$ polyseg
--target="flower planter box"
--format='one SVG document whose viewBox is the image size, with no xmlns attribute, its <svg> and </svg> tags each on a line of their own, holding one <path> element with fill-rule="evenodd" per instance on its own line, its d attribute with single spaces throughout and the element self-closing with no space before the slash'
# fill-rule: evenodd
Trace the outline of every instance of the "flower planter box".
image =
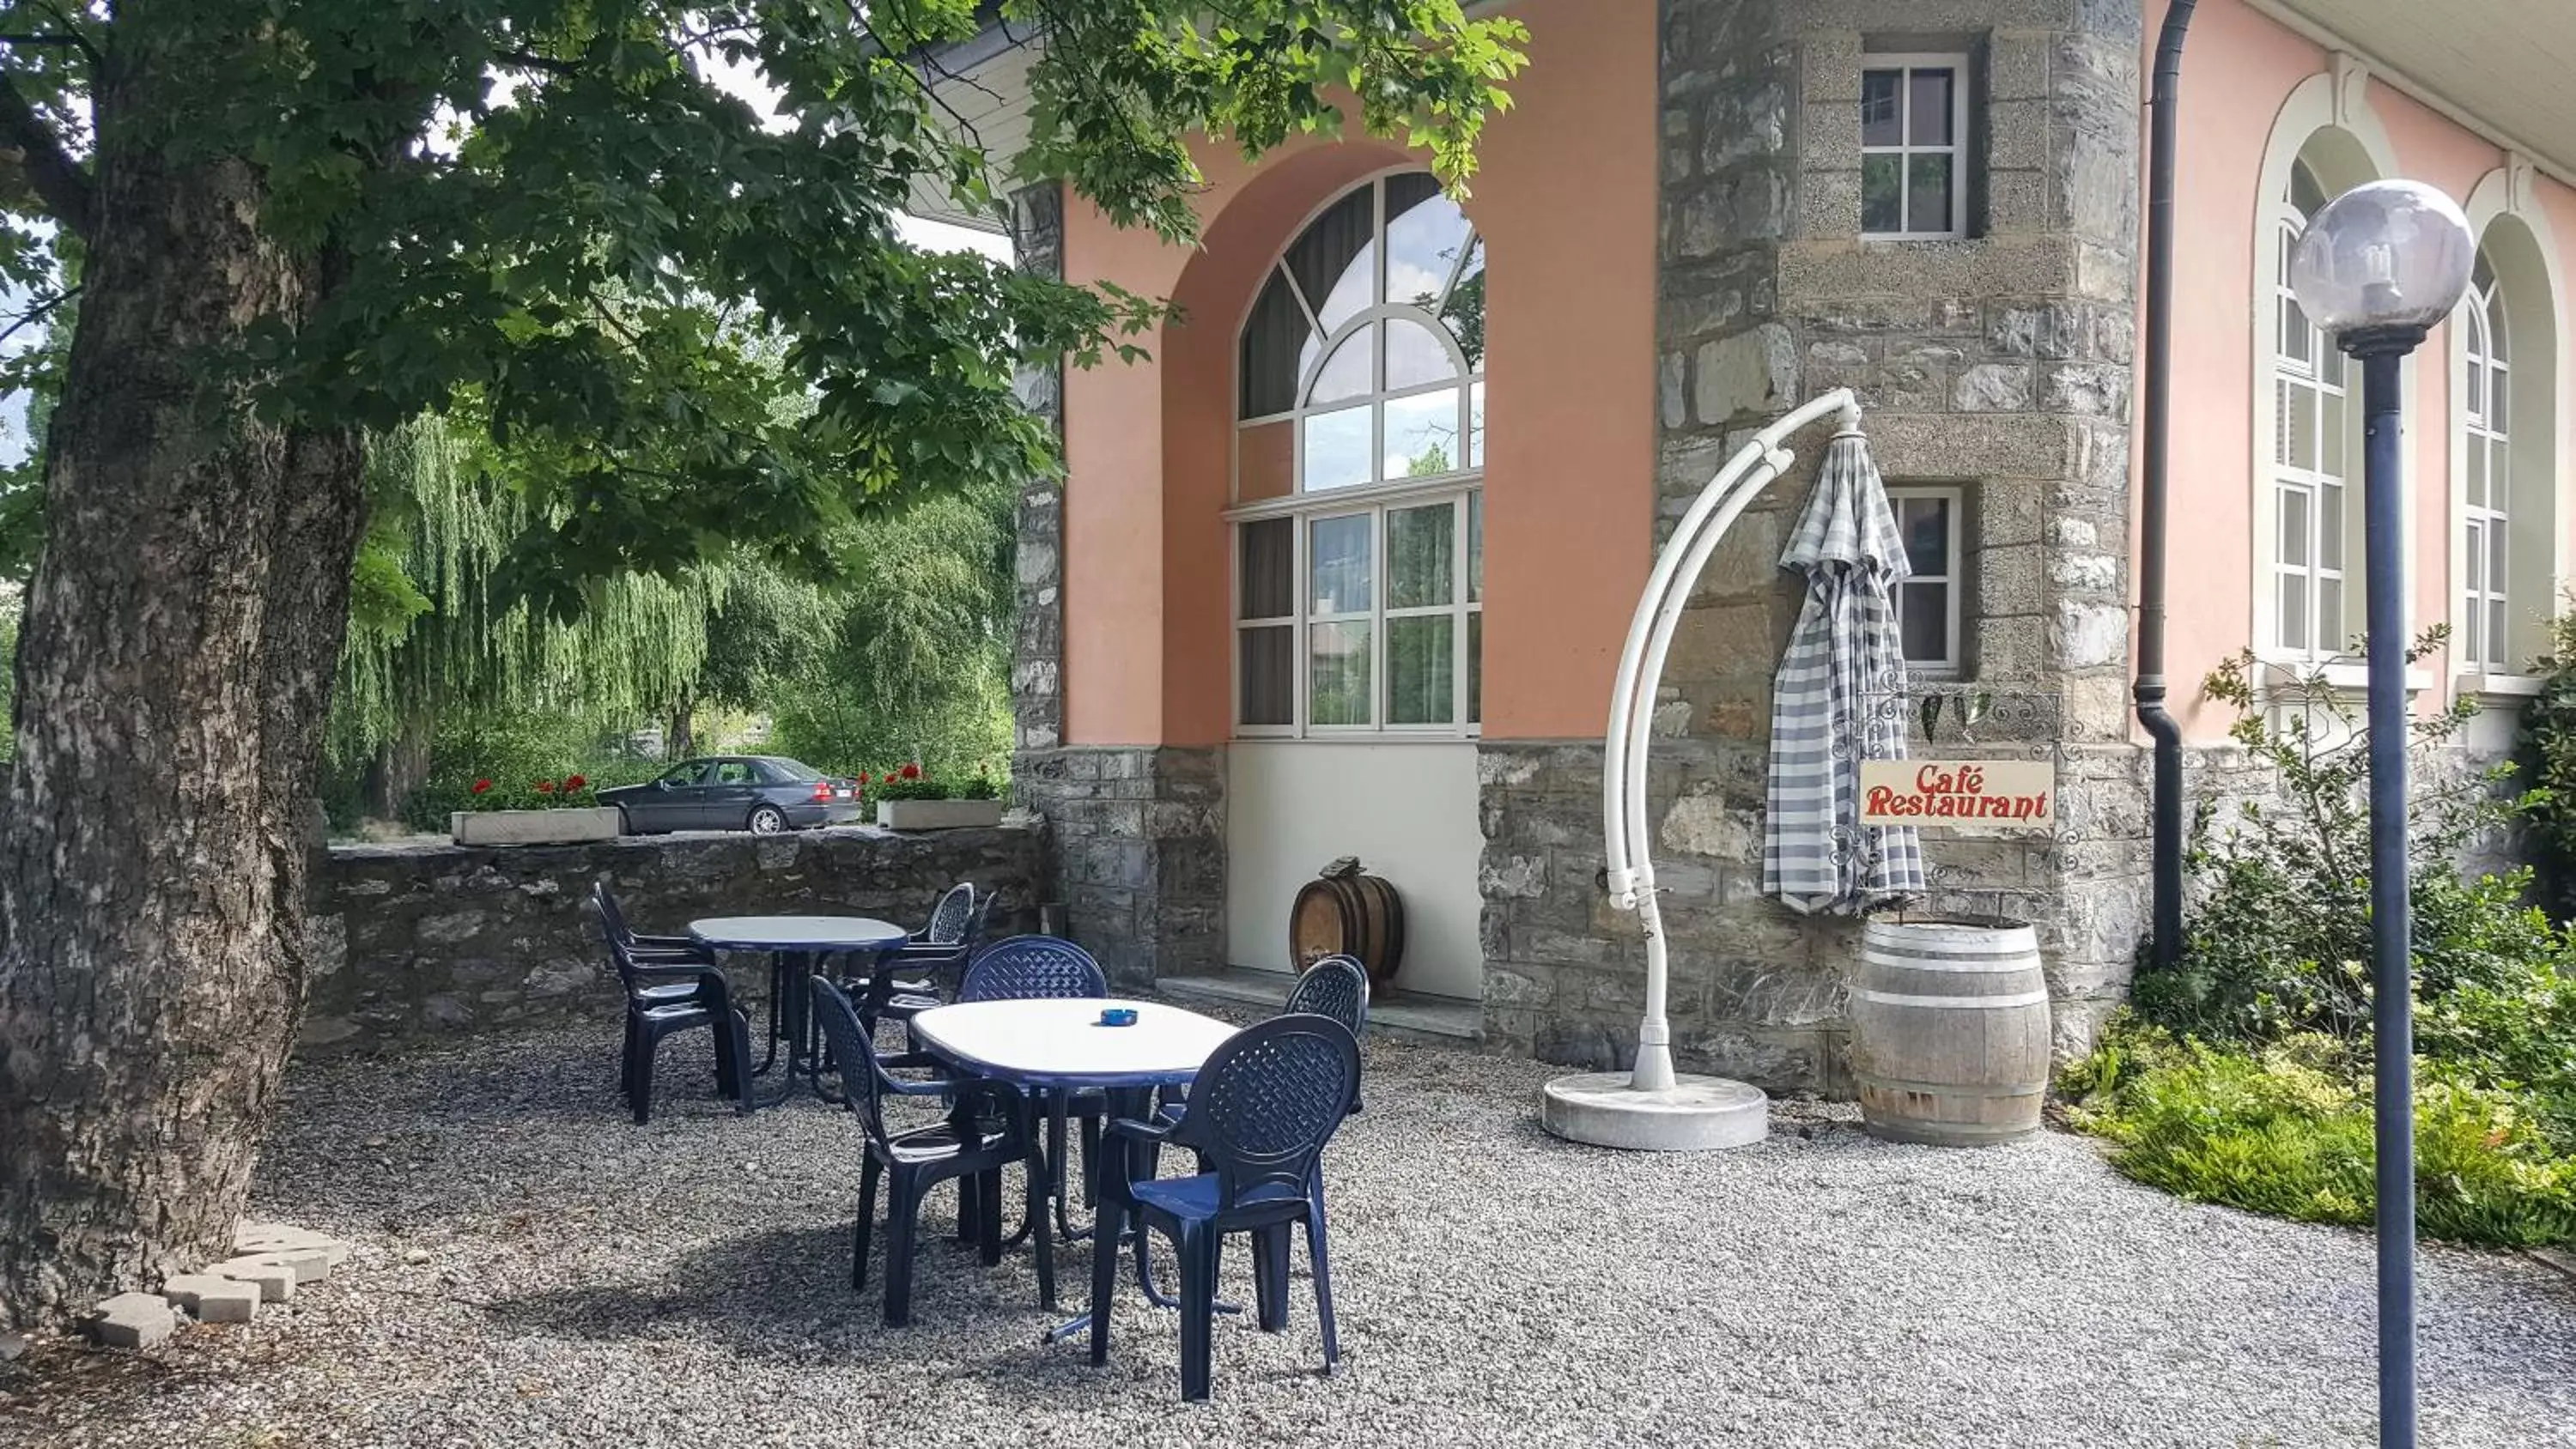
<svg viewBox="0 0 2576 1449">
<path fill-rule="evenodd" d="M 877 823 L 880 827 L 899 830 L 923 830 L 998 826 L 1003 812 L 1003 801 L 961 799 L 957 800 L 902 800 L 880 801 L 877 806 Z"/>
<path fill-rule="evenodd" d="M 451 813 L 451 838 L 458 845 L 484 846 L 569 844 L 611 840 L 619 835 L 620 812 L 612 807 L 545 810 L 515 810 Z"/>
</svg>

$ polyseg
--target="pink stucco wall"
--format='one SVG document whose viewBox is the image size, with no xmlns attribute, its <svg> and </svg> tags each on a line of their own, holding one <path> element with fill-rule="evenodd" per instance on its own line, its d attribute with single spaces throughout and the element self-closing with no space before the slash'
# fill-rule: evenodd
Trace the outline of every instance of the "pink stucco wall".
<svg viewBox="0 0 2576 1449">
<path fill-rule="evenodd" d="M 1517 108 L 1491 123 L 1469 211 L 1488 240 L 1490 320 L 1485 734 L 1498 738 L 1586 737 L 1599 731 L 1617 644 L 1650 558 L 1656 197 L 1655 44 L 1652 6 L 1524 0 L 1534 65 L 1514 88 Z M 1073 373 L 1067 380 L 1066 740 L 1094 744 L 1214 744 L 1229 733 L 1230 640 L 1227 535 L 1235 334 L 1260 277 L 1306 216 L 1353 181 L 1409 160 L 1397 147 L 1364 142 L 1296 144 L 1252 167 L 1222 147 L 1205 148 L 1204 245 L 1185 252 L 1072 207 L 1065 236 L 1068 273 L 1179 300 L 1187 316 L 1152 340 L 1154 362 Z M 2264 149 L 2291 92 L 2332 65 L 2329 52 L 2234 0 L 2203 0 L 2188 51 L 2182 108 L 2174 351 L 2173 552 L 2168 670 L 2175 709 L 2192 739 L 2221 738 L 2232 715 L 2200 699 L 2200 679 L 2254 638 L 2254 329 L 2269 322 L 2252 290 Z M 2438 330 L 2410 370 L 2407 402 L 2414 491 L 2413 603 L 2419 624 L 2451 617 L 2451 341 Z M 2381 81 L 2363 99 L 2403 173 L 2463 200 L 2505 160 L 2501 149 Z M 2576 190 L 2541 176 L 2535 205 L 2559 243 L 2562 276 L 2576 277 Z M 2576 456 L 2576 416 L 2555 417 L 2559 476 Z M 2435 660 L 2421 707 L 2438 708 L 2450 687 L 2448 660 Z M 2576 538 L 2576 509 L 2560 486 L 2560 528 Z M 2145 36 L 2150 48 L 2163 4 L 2150 0 Z"/>
<path fill-rule="evenodd" d="M 2254 486 L 2254 328 L 2270 326 L 2263 300 L 2252 295 L 2256 230 L 2264 210 L 2257 182 L 2278 117 L 2296 87 L 2333 65 L 2330 52 L 2253 11 L 2241 0 L 2203 0 L 2191 31 L 2180 107 L 2171 471 L 2175 573 L 2171 580 L 2169 662 L 2174 710 L 2192 739 L 2221 738 L 2233 714 L 2200 699 L 2199 682 L 2212 667 L 2252 643 L 2256 562 L 2252 555 Z M 2451 618 L 2453 507 L 2449 465 L 2453 429 L 2450 338 L 2438 328 L 2410 367 L 2406 404 L 2413 471 L 2411 592 L 2417 626 Z M 2398 174 L 2435 185 L 2465 204 L 2480 181 L 2506 162 L 2501 148 L 2375 79 L 2363 99 L 2395 154 Z M 2575 276 L 2576 191 L 2542 176 L 2535 197 L 2560 245 L 2562 272 Z M 2448 699 L 2450 661 L 2437 658 L 2427 668 L 2440 685 L 2419 695 L 2419 708 L 2436 709 Z M 2559 480 L 2568 475 L 2572 418 L 2554 418 Z M 2562 531 L 2576 526 L 2563 481 L 2555 480 Z M 2164 5 L 2151 0 L 2145 33 L 2150 56 Z"/>
<path fill-rule="evenodd" d="M 1656 40 L 1652 5 L 1528 0 L 1510 10 L 1530 27 L 1532 66 L 1513 87 L 1515 108 L 1489 123 L 1468 211 L 1488 245 L 1485 735 L 1553 739 L 1598 734 L 1626 620 L 1649 564 L 1653 485 Z M 1294 145 L 1250 168 L 1225 148 L 1203 147 L 1202 247 L 1190 253 L 1114 227 L 1085 207 L 1068 208 L 1067 274 L 1175 299 L 1186 315 L 1153 340 L 1154 362 L 1073 372 L 1066 384 L 1065 740 L 1078 744 L 1210 744 L 1230 733 L 1229 501 L 1236 332 L 1265 271 L 1311 211 L 1360 178 L 1412 160 L 1390 145 L 1361 141 Z"/>
</svg>

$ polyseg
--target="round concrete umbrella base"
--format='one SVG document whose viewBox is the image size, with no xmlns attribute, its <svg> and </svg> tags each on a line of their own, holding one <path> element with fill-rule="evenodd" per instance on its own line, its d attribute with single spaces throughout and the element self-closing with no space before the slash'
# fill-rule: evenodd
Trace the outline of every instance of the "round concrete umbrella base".
<svg viewBox="0 0 2576 1449">
<path fill-rule="evenodd" d="M 1706 1150 L 1751 1145 L 1767 1135 L 1768 1101 L 1764 1093 L 1749 1084 L 1722 1078 L 1683 1075 L 1669 1088 L 1653 1091 L 1634 1090 L 1626 1073 L 1593 1073 L 1556 1078 L 1542 1088 L 1542 1124 L 1550 1133 L 1575 1142 L 1633 1150 L 1660 1151 Z"/>
</svg>

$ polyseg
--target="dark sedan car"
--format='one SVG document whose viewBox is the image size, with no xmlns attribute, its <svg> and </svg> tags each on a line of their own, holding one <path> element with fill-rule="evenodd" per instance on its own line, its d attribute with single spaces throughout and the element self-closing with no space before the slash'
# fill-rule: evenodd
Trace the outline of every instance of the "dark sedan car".
<svg viewBox="0 0 2576 1449">
<path fill-rule="evenodd" d="M 685 760 L 648 783 L 599 790 L 597 800 L 620 810 L 623 833 L 644 834 L 684 830 L 744 830 L 764 834 L 850 821 L 858 818 L 861 794 L 854 781 L 828 777 L 793 759 L 758 756 L 719 756 Z"/>
</svg>

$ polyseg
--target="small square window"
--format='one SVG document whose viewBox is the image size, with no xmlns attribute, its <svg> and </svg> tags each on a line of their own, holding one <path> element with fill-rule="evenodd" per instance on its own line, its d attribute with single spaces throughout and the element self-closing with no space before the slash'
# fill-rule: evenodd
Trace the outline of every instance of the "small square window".
<svg viewBox="0 0 2576 1449">
<path fill-rule="evenodd" d="M 1911 572 L 1896 588 L 1894 603 L 1904 660 L 1911 669 L 1953 673 L 1961 667 L 1961 622 L 1963 493 L 1957 488 L 1890 488 L 1890 500 Z"/>
<path fill-rule="evenodd" d="M 1966 55 L 1868 56 L 1862 75 L 1862 231 L 1865 236 L 1894 239 L 1945 239 L 1966 235 L 1969 62 Z"/>
</svg>

